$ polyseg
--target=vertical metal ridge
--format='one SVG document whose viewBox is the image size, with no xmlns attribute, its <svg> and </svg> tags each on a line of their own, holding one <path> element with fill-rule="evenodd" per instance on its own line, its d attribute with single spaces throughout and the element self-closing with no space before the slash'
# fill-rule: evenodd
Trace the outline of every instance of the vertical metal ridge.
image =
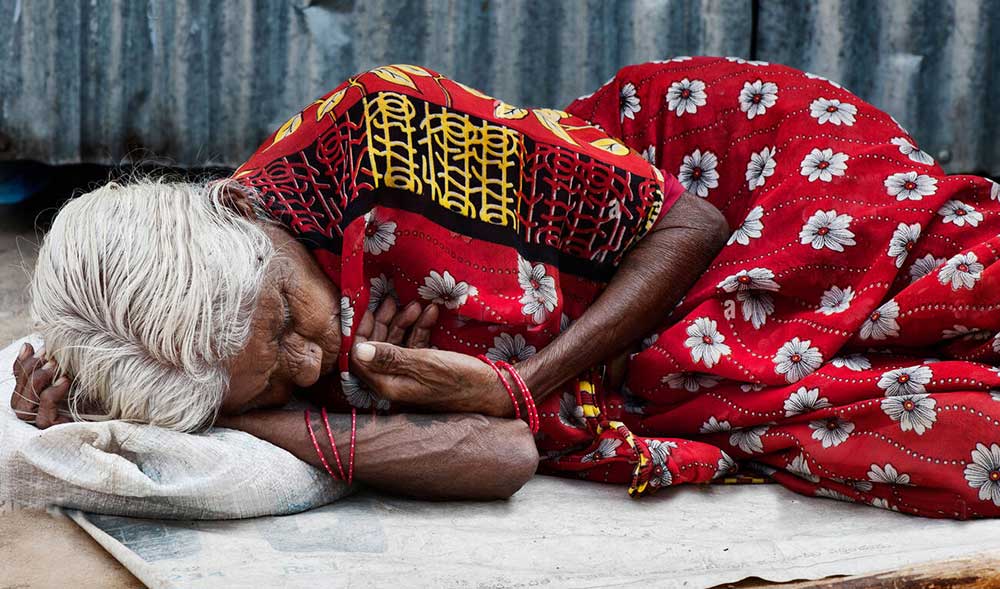
<svg viewBox="0 0 1000 589">
<path fill-rule="evenodd" d="M 97 1 L 17 0 L 0 3 L 0 143 L 0 158 L 35 159 L 51 163 L 116 162 L 129 155 L 153 155 L 180 166 L 237 165 L 280 123 L 348 76 L 382 63 L 403 62 L 423 64 L 515 104 L 559 107 L 598 87 L 623 65 L 681 55 L 740 55 L 783 63 L 831 77 L 894 116 L 950 171 L 985 171 L 1000 175 L 1000 10 L 1000 0 L 951 0 L 919 3 L 836 0 L 797 2 L 726 0 L 382 0 L 103 0 Z"/>
</svg>

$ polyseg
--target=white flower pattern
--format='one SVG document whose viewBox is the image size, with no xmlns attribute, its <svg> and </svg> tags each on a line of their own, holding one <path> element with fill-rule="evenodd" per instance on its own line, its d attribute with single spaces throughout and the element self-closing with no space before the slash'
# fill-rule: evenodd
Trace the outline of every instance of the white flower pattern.
<svg viewBox="0 0 1000 589">
<path fill-rule="evenodd" d="M 931 254 L 926 255 L 914 261 L 909 270 L 909 274 L 911 279 L 911 283 L 916 281 L 930 274 L 945 263 L 948 259 L 944 258 L 938 258 Z"/>
<path fill-rule="evenodd" d="M 531 317 L 536 324 L 544 323 L 551 312 L 553 312 L 558 303 L 558 294 L 554 277 L 547 274 L 544 263 L 534 264 L 518 256 L 518 282 L 523 292 L 520 302 L 522 306 L 522 314 Z"/>
<path fill-rule="evenodd" d="M 634 84 L 630 83 L 626 83 L 622 85 L 619 94 L 619 99 L 620 121 L 624 121 L 625 118 L 634 120 L 635 114 L 641 111 L 641 105 Z"/>
<path fill-rule="evenodd" d="M 532 356 L 537 352 L 536 347 L 527 343 L 525 337 L 519 333 L 512 335 L 508 333 L 502 333 L 494 338 L 493 346 L 488 349 L 484 355 L 495 362 L 502 361 L 513 364 L 524 361 Z"/>
<path fill-rule="evenodd" d="M 719 362 L 722 357 L 731 354 L 731 348 L 724 342 L 726 338 L 718 332 L 716 321 L 706 318 L 697 318 L 686 330 L 688 337 L 685 341 L 684 345 L 689 348 L 693 362 L 703 362 L 707 368 L 711 368 Z"/>
<path fill-rule="evenodd" d="M 938 211 L 938 215 L 943 216 L 943 223 L 951 223 L 961 228 L 967 224 L 975 228 L 983 219 L 983 215 L 970 205 L 958 200 L 948 200 Z"/>
<path fill-rule="evenodd" d="M 395 291 L 392 279 L 383 273 L 370 279 L 370 293 L 368 305 L 368 310 L 374 312 L 387 297 L 397 300 L 398 296 Z"/>
<path fill-rule="evenodd" d="M 442 274 L 432 270 L 428 276 L 424 278 L 424 284 L 418 288 L 418 294 L 424 299 L 436 304 L 443 305 L 449 309 L 456 309 L 467 302 L 468 297 L 478 294 L 477 289 L 461 281 L 457 281 L 446 269 Z"/>
<path fill-rule="evenodd" d="M 859 333 L 861 339 L 869 339 L 882 340 L 892 337 L 898 337 L 900 327 L 896 320 L 899 316 L 900 309 L 898 303 L 892 300 L 885 303 L 875 310 L 869 316 L 862 324 L 860 328 Z"/>
<path fill-rule="evenodd" d="M 844 312 L 849 308 L 855 294 L 851 286 L 841 288 L 837 286 L 833 286 L 824 292 L 821 298 L 819 307 L 816 312 L 821 313 L 827 316 Z"/>
<path fill-rule="evenodd" d="M 702 152 L 699 148 L 685 156 L 677 176 L 678 180 L 687 191 L 700 197 L 707 197 L 711 189 L 718 187 L 719 183 L 719 175 L 717 171 L 718 160 L 715 154 L 709 151 Z"/>
<path fill-rule="evenodd" d="M 753 153 L 747 165 L 745 178 L 751 191 L 764 186 L 766 179 L 774 174 L 777 164 L 775 157 L 776 151 L 776 147 L 766 147 L 759 152 Z"/>
<path fill-rule="evenodd" d="M 689 392 L 695 392 L 703 388 L 711 388 L 717 385 L 722 379 L 714 375 L 694 372 L 685 372 L 683 373 L 671 373 L 662 378 L 662 382 L 666 383 L 671 389 L 683 389 Z"/>
<path fill-rule="evenodd" d="M 808 177 L 809 183 L 818 180 L 825 182 L 831 182 L 835 176 L 844 176 L 847 169 L 848 154 L 842 153 L 835 153 L 832 148 L 822 149 L 814 148 L 802 161 L 800 165 L 800 174 Z"/>
<path fill-rule="evenodd" d="M 927 153 L 921 150 L 911 143 L 904 137 L 896 137 L 891 140 L 891 143 L 897 146 L 902 154 L 908 156 L 911 161 L 925 165 L 934 165 L 934 159 Z"/>
<path fill-rule="evenodd" d="M 800 453 L 785 467 L 788 472 L 813 483 L 817 483 L 820 481 L 820 477 L 813 474 L 805 455 Z"/>
<path fill-rule="evenodd" d="M 733 430 L 730 436 L 729 441 L 730 445 L 738 448 L 742 451 L 749 454 L 756 453 L 763 453 L 763 436 L 770 429 L 767 425 L 757 426 Z"/>
<path fill-rule="evenodd" d="M 855 234 L 849 229 L 853 218 L 847 214 L 837 214 L 836 210 L 824 211 L 820 210 L 813 214 L 806 222 L 799 234 L 800 240 L 803 245 L 808 245 L 817 250 L 825 248 L 838 252 L 843 252 L 845 247 L 856 245 Z"/>
<path fill-rule="evenodd" d="M 885 392 L 884 394 L 889 397 L 893 396 L 912 395 L 926 392 L 926 386 L 933 379 L 933 370 L 924 364 L 885 371 L 880 377 L 877 386 Z"/>
<path fill-rule="evenodd" d="M 955 255 L 942 266 L 938 274 L 939 282 L 943 285 L 950 285 L 952 290 L 967 289 L 972 289 L 981 278 L 985 268 L 983 264 L 979 262 L 976 254 L 970 252 Z"/>
<path fill-rule="evenodd" d="M 977 443 L 976 447 L 971 453 L 972 462 L 967 464 L 964 471 L 964 476 L 969 486 L 978 490 L 978 498 L 982 501 L 992 501 L 994 505 L 1000 507 L 1000 445 L 993 443 L 988 447 L 982 443 Z"/>
<path fill-rule="evenodd" d="M 935 194 L 937 190 L 937 179 L 913 171 L 909 172 L 892 174 L 883 181 L 888 195 L 896 197 L 897 201 L 911 200 L 920 201 L 923 197 Z"/>
<path fill-rule="evenodd" d="M 785 375 L 787 382 L 792 383 L 796 382 L 815 371 L 822 363 L 822 355 L 817 348 L 811 346 L 811 340 L 802 340 L 796 337 L 782 345 L 772 360 L 775 364 L 775 372 Z"/>
<path fill-rule="evenodd" d="M 704 106 L 707 102 L 706 85 L 703 81 L 685 78 L 680 81 L 674 82 L 669 88 L 665 97 L 669 110 L 674 111 L 677 117 L 687 114 L 695 114 L 700 106 Z"/>
<path fill-rule="evenodd" d="M 848 420 L 837 417 L 831 417 L 827 419 L 810 421 L 809 426 L 813 431 L 812 438 L 820 441 L 823 448 L 828 448 L 838 446 L 847 440 L 855 428 L 855 424 Z"/>
<path fill-rule="evenodd" d="M 917 223 L 909 224 L 903 223 L 899 223 L 890 240 L 887 254 L 895 259 L 895 264 L 898 269 L 902 267 L 910 252 L 916 245 L 921 233 L 921 226 Z"/>
<path fill-rule="evenodd" d="M 744 220 L 731 235 L 726 245 L 740 244 L 741 245 L 749 245 L 751 239 L 756 239 L 761 237 L 764 226 L 761 220 L 763 216 L 764 210 L 762 206 L 757 206 L 750 210 Z"/>
<path fill-rule="evenodd" d="M 377 410 L 388 410 L 390 407 L 390 401 L 380 397 L 373 392 L 365 383 L 347 371 L 340 372 L 341 385 L 345 398 L 349 404 L 358 409 L 369 409 L 374 405 Z"/>
<path fill-rule="evenodd" d="M 875 483 L 894 485 L 910 485 L 910 477 L 908 474 L 900 473 L 897 470 L 892 464 L 886 464 L 882 467 L 877 464 L 871 464 L 870 469 L 867 475 L 869 480 Z"/>
<path fill-rule="evenodd" d="M 791 394 L 784 402 L 785 417 L 790 417 L 805 414 L 822 409 L 832 407 L 832 405 L 826 397 L 819 397 L 819 388 L 813 388 L 799 387 L 799 389 Z"/>
<path fill-rule="evenodd" d="M 363 248 L 366 253 L 374 255 L 378 255 L 387 252 L 396 242 L 396 235 L 397 223 L 393 221 L 384 221 L 379 218 L 374 210 L 365 215 L 365 231 L 363 239 Z"/>
<path fill-rule="evenodd" d="M 758 116 L 763 115 L 767 109 L 775 105 L 778 98 L 778 86 L 772 82 L 764 82 L 759 79 L 754 82 L 746 82 L 739 96 L 739 102 L 741 111 L 746 113 L 747 119 L 751 120 Z"/>
<path fill-rule="evenodd" d="M 856 353 L 845 356 L 832 358 L 831 362 L 834 367 L 842 368 L 846 368 L 853 371 L 863 371 L 871 368 L 871 363 L 866 357 L 861 354 Z"/>
<path fill-rule="evenodd" d="M 711 434 L 715 433 L 728 432 L 733 430 L 728 420 L 720 420 L 714 416 L 710 416 L 710 418 L 700 426 L 699 433 L 704 434 Z"/>
<path fill-rule="evenodd" d="M 886 397 L 881 400 L 881 407 L 884 413 L 891 419 L 900 423 L 901 431 L 912 431 L 917 435 L 922 435 L 937 422 L 936 400 L 927 394 L 917 394 Z"/>
<path fill-rule="evenodd" d="M 355 313 L 351 299 L 347 296 L 342 296 L 340 300 L 340 314 L 341 332 L 344 337 L 349 337 L 351 336 Z"/>
<path fill-rule="evenodd" d="M 592 462 L 596 462 L 610 458 L 615 455 L 617 450 L 621 445 L 622 441 L 618 439 L 606 438 L 600 441 L 597 448 L 583 456 L 580 460 L 585 463 Z"/>
<path fill-rule="evenodd" d="M 836 99 L 819 98 L 810 105 L 810 114 L 821 126 L 827 123 L 838 126 L 853 126 L 855 122 L 857 113 L 857 109 L 854 105 L 842 102 Z"/>
</svg>

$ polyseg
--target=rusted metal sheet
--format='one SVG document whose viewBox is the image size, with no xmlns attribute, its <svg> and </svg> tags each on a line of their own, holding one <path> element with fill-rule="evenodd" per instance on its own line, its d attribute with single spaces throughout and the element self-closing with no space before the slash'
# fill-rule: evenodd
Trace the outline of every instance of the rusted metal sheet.
<svg viewBox="0 0 1000 589">
<path fill-rule="evenodd" d="M 619 2 L 563 0 L 332 0 L 311 2 L 288 0 L 133 0 L 0 0 L 0 149 L 0 157 L 37 159 L 51 163 L 116 162 L 126 156 L 165 156 L 167 162 L 183 166 L 232 165 L 240 163 L 275 126 L 346 77 L 382 63 L 420 63 L 513 102 L 535 105 L 562 105 L 600 85 L 622 65 L 686 53 L 746 53 L 749 49 L 751 5 L 743 0 L 628 0 Z"/>
<path fill-rule="evenodd" d="M 756 45 L 758 58 L 783 63 L 837 80 L 850 90 L 894 116 L 938 162 L 951 172 L 985 172 L 1000 176 L 1000 0 L 955 0 L 916 2 L 900 0 L 872 1 L 821 0 L 785 2 L 760 0 Z"/>
<path fill-rule="evenodd" d="M 736 55 L 782 62 L 844 81 L 847 87 L 894 115 L 951 171 L 1000 171 L 1000 36 L 1000 0 L 948 0 L 940 2 L 908 2 L 733 0 L 293 0 L 0 0 L 0 159 L 30 158 L 52 163 L 94 162 L 115 163 L 126 157 L 161 157 L 165 163 L 193 167 L 239 164 L 274 127 L 342 79 L 379 64 L 399 62 L 423 64 L 513 103 L 559 107 L 600 85 L 624 64 L 681 55 Z"/>
</svg>

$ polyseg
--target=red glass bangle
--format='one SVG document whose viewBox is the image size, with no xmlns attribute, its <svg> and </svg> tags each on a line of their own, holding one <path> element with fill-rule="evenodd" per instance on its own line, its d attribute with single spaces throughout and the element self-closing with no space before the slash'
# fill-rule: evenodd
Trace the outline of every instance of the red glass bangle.
<svg viewBox="0 0 1000 589">
<path fill-rule="evenodd" d="M 514 367 L 508 362 L 501 361 L 496 363 L 502 368 L 508 371 L 518 386 L 525 404 L 528 415 L 528 421 L 529 427 L 532 433 L 537 433 L 540 427 L 540 421 L 536 405 L 528 387 Z"/>
<path fill-rule="evenodd" d="M 347 482 L 349 486 L 353 483 L 354 469 L 354 462 L 356 442 L 356 426 L 357 410 L 352 407 L 352 418 L 351 437 L 349 455 L 349 462 Z"/>
<path fill-rule="evenodd" d="M 335 479 L 337 478 L 335 474 L 329 465 L 321 449 L 314 432 L 311 423 L 311 418 L 310 409 L 305 409 L 304 414 L 306 427 L 317 454 L 323 466 L 330 476 Z"/>
<path fill-rule="evenodd" d="M 328 438 L 339 471 L 341 476 L 341 480 L 347 480 L 340 455 L 332 433 L 328 419 L 328 415 L 325 406 L 321 410 L 321 415 Z"/>
<path fill-rule="evenodd" d="M 513 405 L 516 419 L 521 419 L 521 413 L 518 401 L 511 385 L 508 383 L 501 370 L 491 359 L 484 355 L 481 354 L 476 357 L 491 367 L 494 371 L 507 392 Z"/>
</svg>

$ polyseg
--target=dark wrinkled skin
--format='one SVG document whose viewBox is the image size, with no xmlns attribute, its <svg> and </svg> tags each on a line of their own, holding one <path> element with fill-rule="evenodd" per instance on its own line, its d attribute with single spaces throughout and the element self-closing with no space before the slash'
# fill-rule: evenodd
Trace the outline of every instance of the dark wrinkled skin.
<svg viewBox="0 0 1000 589">
<path fill-rule="evenodd" d="M 357 325 L 350 369 L 383 397 L 416 410 L 446 415 L 359 416 L 356 461 L 356 479 L 386 490 L 431 499 L 475 498 L 484 499 L 509 497 L 533 474 L 539 459 L 526 424 L 511 419 L 515 411 L 506 391 L 491 368 L 473 357 L 426 347 L 440 310 L 414 302 L 400 310 L 389 300 L 374 313 L 367 312 Z M 279 252 L 280 262 L 270 265 L 247 347 L 229 364 L 233 376 L 216 425 L 241 429 L 284 448 L 305 461 L 321 465 L 299 412 L 273 410 L 304 391 L 317 401 L 337 392 L 336 358 L 340 347 L 339 292 L 300 243 L 278 227 L 264 226 Z M 730 231 L 722 215 L 706 201 L 685 193 L 628 255 L 601 296 L 562 335 L 517 367 L 537 400 L 545 397 L 586 367 L 608 362 L 612 381 L 622 381 L 625 356 L 653 325 L 659 325 L 722 247 Z M 68 388 L 67 382 L 51 383 L 54 367 L 42 368 L 33 351 L 15 363 L 17 383 L 12 405 L 27 420 L 38 411 L 37 427 L 66 422 L 57 412 Z M 341 448 L 349 438 L 350 416 L 331 416 L 331 428 Z M 244 196 L 233 193 L 231 206 L 249 216 L 250 208 Z M 325 433 L 319 421 L 314 423 L 317 432 Z M 357 347 L 372 344 L 374 350 Z"/>
</svg>

